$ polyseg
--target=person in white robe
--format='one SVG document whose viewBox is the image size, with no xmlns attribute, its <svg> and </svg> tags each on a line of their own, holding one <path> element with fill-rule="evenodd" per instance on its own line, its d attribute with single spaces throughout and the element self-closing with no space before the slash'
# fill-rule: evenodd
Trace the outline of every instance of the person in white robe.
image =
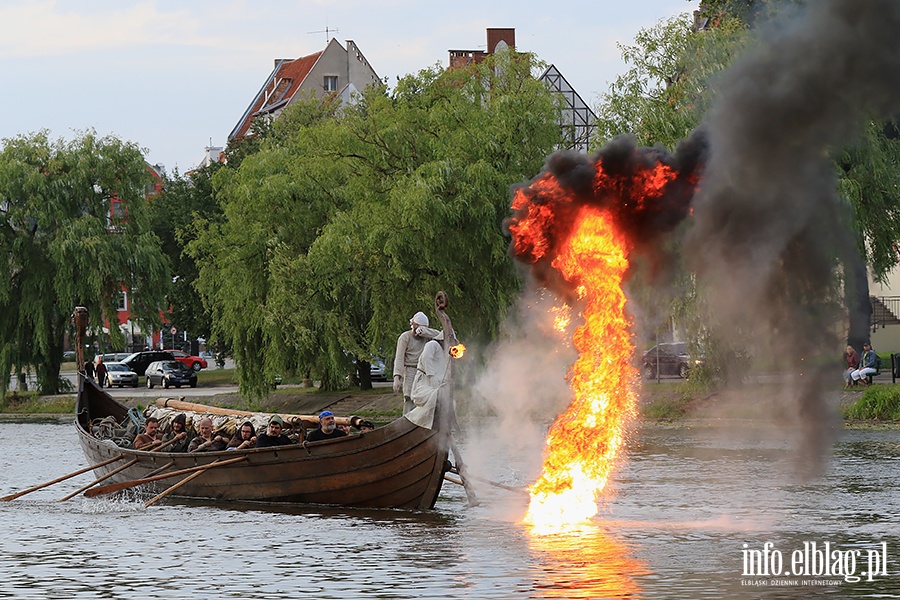
<svg viewBox="0 0 900 600">
<path fill-rule="evenodd" d="M 407 413 L 415 407 L 410 395 L 412 390 L 419 358 L 427 342 L 439 335 L 440 331 L 430 328 L 428 318 L 423 312 L 417 312 L 410 320 L 410 329 L 399 335 L 397 342 L 394 363 L 393 390 L 396 394 L 402 392 L 404 399 L 403 414 Z"/>
<path fill-rule="evenodd" d="M 434 419 L 435 409 L 439 401 L 450 398 L 451 369 L 449 351 L 445 350 L 440 341 L 443 337 L 441 331 L 436 339 L 431 340 L 426 343 L 417 363 L 417 369 L 411 392 L 411 398 L 415 407 L 404 416 L 416 425 L 432 430 Z"/>
</svg>

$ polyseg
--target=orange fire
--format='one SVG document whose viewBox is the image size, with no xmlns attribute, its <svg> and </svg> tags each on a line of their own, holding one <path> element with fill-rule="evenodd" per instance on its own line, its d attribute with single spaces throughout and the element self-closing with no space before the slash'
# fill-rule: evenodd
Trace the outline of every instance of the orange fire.
<svg viewBox="0 0 900 600">
<path fill-rule="evenodd" d="M 540 529 L 581 522 L 597 514 L 597 498 L 606 485 L 622 443 L 626 419 L 634 413 L 636 370 L 630 363 L 633 347 L 625 310 L 626 299 L 621 287 L 622 279 L 628 266 L 626 241 L 616 233 L 608 213 L 583 207 L 570 234 L 552 264 L 566 279 L 576 285 L 579 296 L 585 304 L 583 312 L 584 324 L 574 329 L 573 342 L 580 354 L 569 377 L 575 397 L 567 411 L 557 419 L 549 431 L 542 475 L 531 488 L 531 501 L 525 520 Z"/>
<path fill-rule="evenodd" d="M 449 348 L 449 355 L 455 359 L 459 359 L 463 357 L 466 351 L 466 347 L 463 343 L 459 343 Z"/>
<path fill-rule="evenodd" d="M 659 148 L 636 148 L 623 138 L 612 141 L 593 157 L 563 153 L 551 156 L 543 173 L 527 186 L 516 190 L 511 206 L 513 217 L 507 221 L 515 257 L 528 264 L 539 283 L 561 294 L 567 306 L 557 311 L 555 322 L 560 329 L 579 317 L 570 308 L 580 306 L 583 323 L 575 328 L 572 341 L 580 355 L 568 376 L 574 397 L 566 412 L 559 416 L 548 431 L 542 474 L 531 487 L 531 500 L 525 519 L 539 532 L 567 527 L 591 518 L 597 513 L 597 503 L 618 460 L 629 418 L 635 414 L 637 371 L 632 365 L 634 350 L 622 286 L 631 251 L 652 252 L 655 243 L 687 217 L 702 166 L 703 144 L 685 144 L 675 156 Z"/>
</svg>

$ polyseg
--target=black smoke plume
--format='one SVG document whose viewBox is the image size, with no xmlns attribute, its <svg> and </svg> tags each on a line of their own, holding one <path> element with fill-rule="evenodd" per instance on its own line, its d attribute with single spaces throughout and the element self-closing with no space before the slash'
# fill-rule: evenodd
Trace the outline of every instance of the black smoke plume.
<svg viewBox="0 0 900 600">
<path fill-rule="evenodd" d="M 546 230 L 550 250 L 538 258 L 530 248 L 521 249 L 515 257 L 531 266 L 532 273 L 539 283 L 565 298 L 569 298 L 574 284 L 564 281 L 551 264 L 560 244 L 567 239 L 578 212 L 587 205 L 608 211 L 631 244 L 635 253 L 657 254 L 656 245 L 661 238 L 679 225 L 690 212 L 691 203 L 703 164 L 706 147 L 705 135 L 699 129 L 694 135 L 680 143 L 673 154 L 661 146 L 637 147 L 632 135 L 623 135 L 612 140 L 592 156 L 571 152 L 559 152 L 550 156 L 540 174 L 516 192 L 526 200 L 505 224 L 507 228 L 518 223 L 537 207 L 546 208 L 553 216 Z M 661 165 L 671 169 L 672 178 L 659 188 L 658 193 L 647 194 L 646 178 L 657 172 Z M 559 186 L 542 185 L 550 177 Z"/>
<path fill-rule="evenodd" d="M 900 4 L 895 0 L 815 0 L 791 18 L 773 25 L 758 45 L 724 74 L 716 101 L 707 119 L 710 153 L 684 249 L 687 261 L 707 288 L 719 331 L 754 332 L 759 348 L 777 358 L 776 365 L 791 376 L 794 415 L 804 434 L 804 460 L 824 456 L 833 430 L 827 391 L 839 383 L 840 300 L 833 287 L 835 269 L 858 255 L 851 228 L 848 206 L 837 194 L 837 180 L 829 152 L 854 141 L 866 119 L 895 115 L 900 101 Z"/>
</svg>

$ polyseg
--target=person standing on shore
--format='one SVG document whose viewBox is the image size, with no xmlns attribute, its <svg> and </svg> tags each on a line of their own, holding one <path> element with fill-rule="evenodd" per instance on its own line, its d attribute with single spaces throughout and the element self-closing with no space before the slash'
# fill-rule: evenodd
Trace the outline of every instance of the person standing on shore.
<svg viewBox="0 0 900 600">
<path fill-rule="evenodd" d="M 107 375 L 108 371 L 106 366 L 103 360 L 103 357 L 98 355 L 97 358 L 97 363 L 95 369 L 95 376 L 99 386 L 102 387 L 106 384 Z"/>
<path fill-rule="evenodd" d="M 417 312 L 410 321 L 410 329 L 402 333 L 398 338 L 394 360 L 393 389 L 394 393 L 402 393 L 404 398 L 403 415 L 416 407 L 411 398 L 411 393 L 419 359 L 427 342 L 437 337 L 440 332 L 429 327 L 428 317 L 422 312 Z"/>
</svg>

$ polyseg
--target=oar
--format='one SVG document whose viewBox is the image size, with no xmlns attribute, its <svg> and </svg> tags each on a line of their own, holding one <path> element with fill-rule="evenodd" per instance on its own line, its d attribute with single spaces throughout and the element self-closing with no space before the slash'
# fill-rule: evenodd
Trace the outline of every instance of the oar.
<svg viewBox="0 0 900 600">
<path fill-rule="evenodd" d="M 217 465 L 222 464 L 218 461 L 205 465 L 206 468 L 189 475 L 180 481 L 159 494 L 144 504 L 145 508 L 150 506 L 192 480 L 198 477 Z"/>
<path fill-rule="evenodd" d="M 479 502 L 474 492 L 474 491 L 468 483 L 468 475 L 460 453 L 451 436 L 450 440 L 450 444 L 456 465 L 456 469 L 467 496 L 470 507 L 479 506 Z"/>
<path fill-rule="evenodd" d="M 92 487 L 97 484 L 102 482 L 138 462 L 139 458 L 135 458 L 121 466 L 98 478 L 94 481 L 82 487 L 68 495 L 58 500 L 58 502 L 66 501 L 71 498 Z"/>
<path fill-rule="evenodd" d="M 530 496 L 530 492 L 525 489 L 508 486 L 503 484 L 486 479 L 475 476 L 469 475 L 470 479 L 491 485 L 498 488 L 513 492 L 528 496 Z"/>
<path fill-rule="evenodd" d="M 93 482 L 58 500 L 58 502 L 63 502 L 96 485 L 138 462 L 139 458 L 135 458 L 124 465 L 98 478 Z M 173 443 L 177 438 L 164 442 L 160 440 L 154 442 L 144 450 L 151 451 L 158 450 Z M 164 467 L 153 472 L 154 474 L 174 464 L 174 459 Z"/>
<path fill-rule="evenodd" d="M 149 477 L 154 476 L 164 471 L 176 463 L 174 459 L 169 461 L 169 462 L 145 475 L 145 477 Z"/>
<path fill-rule="evenodd" d="M 472 480 L 487 484 L 498 488 L 517 493 L 531 496 L 527 489 L 518 488 L 506 485 L 484 478 L 472 475 L 469 475 L 468 478 Z"/>
<path fill-rule="evenodd" d="M 449 405 L 450 426 L 451 430 L 448 434 L 450 445 L 454 458 L 456 470 L 466 493 L 468 502 L 470 506 L 478 506 L 479 502 L 474 491 L 468 483 L 468 475 L 467 470 L 463 462 L 461 453 L 453 440 L 452 433 L 453 429 L 461 431 L 452 401 Z M 452 361 L 448 365 L 452 375 Z M 437 297 L 435 302 L 438 302 Z"/>
<path fill-rule="evenodd" d="M 242 456 L 235 458 L 211 463 L 183 469 L 150 477 L 111 484 L 87 490 L 84 496 L 91 497 L 113 493 L 163 479 L 204 470 L 209 468 L 223 466 L 246 460 L 247 456 Z"/>
<path fill-rule="evenodd" d="M 54 484 L 103 466 L 124 458 L 126 455 L 119 455 L 97 464 L 89 466 L 53 480 L 13 494 L 0 498 L 0 501 L 9 501 L 17 498 L 21 496 Z"/>
<path fill-rule="evenodd" d="M 445 480 L 460 486 L 464 486 L 464 483 L 460 480 L 453 477 L 448 474 L 450 473 L 446 473 L 445 472 L 444 477 Z"/>
</svg>

